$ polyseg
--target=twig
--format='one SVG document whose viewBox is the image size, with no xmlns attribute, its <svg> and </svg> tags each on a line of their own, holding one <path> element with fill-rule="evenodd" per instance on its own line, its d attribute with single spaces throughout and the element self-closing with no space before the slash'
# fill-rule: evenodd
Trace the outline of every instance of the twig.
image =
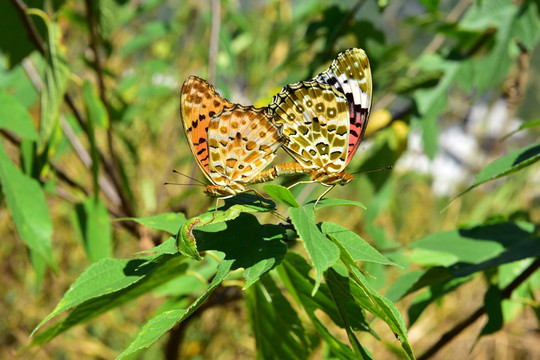
<svg viewBox="0 0 540 360">
<path fill-rule="evenodd" d="M 116 189 L 117 194 L 120 199 L 121 207 L 128 216 L 135 216 L 131 203 L 124 193 L 122 183 L 118 171 L 118 163 L 116 159 L 116 153 L 114 149 L 112 119 L 112 114 L 106 94 L 106 90 L 103 71 L 99 49 L 99 44 L 100 40 L 96 20 L 94 14 L 94 8 L 92 0 L 85 0 L 85 4 L 89 30 L 90 40 L 90 48 L 94 56 L 94 62 L 99 91 L 99 95 L 107 113 L 109 120 L 109 125 L 106 132 L 107 142 L 110 158 L 110 162 L 104 157 L 100 158 Z"/>
<path fill-rule="evenodd" d="M 356 14 L 362 6 L 367 0 L 359 0 L 353 7 L 350 11 L 345 19 L 341 23 L 340 21 L 340 26 L 336 27 L 331 35 L 328 37 L 323 50 L 310 65 L 308 77 L 312 77 L 315 70 L 320 64 L 321 60 L 327 59 L 333 52 L 333 46 L 336 42 L 336 40 L 343 31 L 348 25 L 351 20 Z"/>
<path fill-rule="evenodd" d="M 211 84 L 215 84 L 216 76 L 216 60 L 218 52 L 219 42 L 220 23 L 221 17 L 221 0 L 212 0 L 212 23 L 209 50 L 208 78 Z"/>
<path fill-rule="evenodd" d="M 467 318 L 453 328 L 442 335 L 440 339 L 420 356 L 416 359 L 420 360 L 424 360 L 431 357 L 465 329 L 481 317 L 486 311 L 485 306 L 482 306 L 473 313 Z M 537 259 L 508 285 L 501 291 L 501 299 L 508 299 L 516 288 L 528 279 L 534 272 L 540 268 L 540 259 Z"/>
<path fill-rule="evenodd" d="M 179 349 L 184 337 L 186 329 L 190 322 L 198 317 L 200 317 L 204 311 L 216 306 L 222 306 L 228 303 L 242 299 L 243 293 L 240 287 L 234 286 L 226 286 L 220 285 L 210 296 L 204 304 L 194 311 L 194 313 L 182 322 L 171 329 L 168 341 L 166 345 L 165 358 L 168 359 L 179 359 Z"/>
<path fill-rule="evenodd" d="M 123 190 L 118 179 L 114 165 L 109 161 L 98 148 L 99 157 L 103 165 L 106 172 L 112 180 L 114 187 L 108 188 L 107 193 L 113 191 L 115 193 L 115 198 L 119 198 L 121 201 L 121 205 L 127 216 L 134 216 L 134 213 L 130 203 L 124 195 Z M 26 4 L 20 0 L 11 0 L 26 28 L 28 36 L 43 56 L 45 56 L 45 47 L 42 39 L 26 12 L 27 8 Z M 88 132 L 88 127 L 84 118 L 76 106 L 73 100 L 69 94 L 65 92 L 64 96 L 64 100 L 71 110 L 82 129 L 86 132 Z M 36 82 L 36 77 L 29 75 L 39 92 L 42 89 L 41 82 Z"/>
</svg>

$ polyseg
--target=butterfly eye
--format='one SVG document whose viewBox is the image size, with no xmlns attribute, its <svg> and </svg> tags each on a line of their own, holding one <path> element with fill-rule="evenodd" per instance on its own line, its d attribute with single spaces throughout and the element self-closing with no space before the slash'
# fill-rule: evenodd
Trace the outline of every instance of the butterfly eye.
<svg viewBox="0 0 540 360">
<path fill-rule="evenodd" d="M 313 106 L 313 105 L 312 101 L 308 99 L 306 102 L 306 106 L 310 107 Z"/>
<path fill-rule="evenodd" d="M 316 106 L 316 108 L 317 112 L 321 112 L 320 113 L 324 112 L 325 108 L 323 104 L 322 103 L 318 103 Z"/>
<path fill-rule="evenodd" d="M 299 112 L 301 114 L 305 111 L 304 107 L 300 106 L 302 105 L 297 105 L 296 109 L 298 113 Z"/>
</svg>

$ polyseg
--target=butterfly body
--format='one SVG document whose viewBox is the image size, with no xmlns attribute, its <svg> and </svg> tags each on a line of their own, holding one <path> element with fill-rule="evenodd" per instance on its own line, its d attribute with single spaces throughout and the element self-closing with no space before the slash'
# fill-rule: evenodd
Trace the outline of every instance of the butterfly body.
<svg viewBox="0 0 540 360">
<path fill-rule="evenodd" d="M 211 183 L 204 188 L 204 193 L 211 196 L 221 198 L 227 198 L 246 191 L 245 185 L 260 182 L 256 177 L 275 156 L 278 149 L 282 142 L 276 127 L 271 121 L 271 117 L 266 109 L 234 104 L 220 96 L 208 82 L 192 75 L 183 84 L 181 95 L 181 107 L 182 121 L 188 142 L 200 168 Z"/>
</svg>

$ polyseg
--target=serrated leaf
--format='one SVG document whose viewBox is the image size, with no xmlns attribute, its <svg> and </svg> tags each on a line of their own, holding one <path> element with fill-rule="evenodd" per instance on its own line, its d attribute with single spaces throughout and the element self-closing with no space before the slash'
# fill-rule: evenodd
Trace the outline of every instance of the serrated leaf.
<svg viewBox="0 0 540 360">
<path fill-rule="evenodd" d="M 321 282 L 323 273 L 339 259 L 339 248 L 323 235 L 315 223 L 314 214 L 310 204 L 299 208 L 290 208 L 289 212 L 291 220 L 298 234 L 302 240 L 315 269 L 316 279 L 315 287 L 313 289 L 313 294 L 315 294 Z"/>
<path fill-rule="evenodd" d="M 257 352 L 261 358 L 270 359 L 308 359 L 310 348 L 303 325 L 300 320 L 296 311 L 282 294 L 279 288 L 275 283 L 270 276 L 265 276 L 247 291 L 245 299 L 250 323 L 255 339 L 257 346 Z"/>
<path fill-rule="evenodd" d="M 137 254 L 144 253 L 152 253 L 156 255 L 159 254 L 176 254 L 178 253 L 178 249 L 176 245 L 176 238 L 174 237 L 169 237 L 166 241 L 158 245 L 153 248 L 143 251 L 137 252 Z"/>
<path fill-rule="evenodd" d="M 181 213 L 163 213 L 156 215 L 152 216 L 143 218 L 123 218 L 118 221 L 131 220 L 136 222 L 142 225 L 149 227 L 153 229 L 166 231 L 171 234 L 176 234 L 179 230 L 186 220 L 185 215 Z"/>
<path fill-rule="evenodd" d="M 327 276 L 328 281 L 333 281 L 347 291 L 350 291 L 354 300 L 358 305 L 371 313 L 386 323 L 396 336 L 400 342 L 407 359 L 415 359 L 407 337 L 407 330 L 401 314 L 392 302 L 372 289 L 365 280 L 363 276 L 356 268 L 350 267 L 349 270 L 352 276 L 348 278 L 341 276 L 333 269 L 328 269 Z"/>
<path fill-rule="evenodd" d="M 318 318 L 315 312 L 321 310 L 328 314 L 337 325 L 343 327 L 342 321 L 332 301 L 329 290 L 325 284 L 321 284 L 319 291 L 313 296 L 311 295 L 315 280 L 310 277 L 311 266 L 307 263 L 305 259 L 295 253 L 289 252 L 286 258 L 277 269 L 281 279 L 290 293 L 301 306 L 305 309 L 308 316 L 321 336 L 329 346 L 334 354 L 341 359 L 355 359 L 357 358 L 349 346 L 340 341 Z M 349 318 L 355 320 L 355 328 L 361 330 L 370 331 L 369 325 L 365 319 L 361 310 Z"/>
<path fill-rule="evenodd" d="M 235 219 L 223 223 L 211 224 L 193 229 L 192 234 L 196 241 L 197 253 L 212 250 L 221 252 L 225 254 L 225 259 L 233 261 L 232 269 L 243 268 L 246 281 L 244 288 L 248 287 L 269 271 L 279 264 L 286 254 L 287 246 L 281 241 L 284 236 L 284 231 L 280 226 L 272 225 L 261 225 L 253 215 L 242 213 Z"/>
<path fill-rule="evenodd" d="M 323 233 L 330 236 L 340 243 L 349 253 L 354 260 L 357 261 L 372 262 L 387 265 L 397 265 L 389 260 L 377 250 L 355 233 L 340 225 L 328 222 L 322 222 L 321 229 Z"/>
<path fill-rule="evenodd" d="M 276 200 L 289 207 L 293 207 L 297 208 L 301 206 L 300 205 L 289 190 L 289 189 L 280 185 L 274 185 L 270 184 L 263 187 L 266 193 Z"/>
<path fill-rule="evenodd" d="M 251 199 L 253 202 L 261 200 L 256 197 L 254 199 L 247 194 L 240 194 L 228 200 L 225 206 L 217 211 L 210 211 L 185 222 L 180 229 L 177 235 L 177 243 L 179 251 L 183 254 L 197 260 L 202 260 L 197 250 L 197 239 L 194 237 L 193 232 L 196 227 L 207 225 L 213 225 L 236 219 L 239 216 L 243 213 L 249 213 L 266 212 L 271 211 L 269 207 L 251 204 L 236 204 L 230 205 L 236 201 L 241 201 L 247 199 Z M 272 203 L 274 207 L 276 205 Z"/>
<path fill-rule="evenodd" d="M 516 172 L 527 166 L 531 165 L 540 159 L 540 144 L 534 144 L 512 152 L 494 161 L 483 168 L 478 174 L 473 184 L 464 191 L 455 197 L 458 198 L 472 189 L 486 182 L 506 176 Z"/>
<path fill-rule="evenodd" d="M 350 324 L 352 319 L 349 318 L 349 309 L 353 309 L 358 306 L 353 297 L 353 295 L 348 287 L 343 287 L 339 282 L 333 281 L 332 276 L 334 273 L 330 270 L 326 273 L 325 280 L 332 297 L 332 299 L 341 318 L 348 336 L 349 341 L 352 345 L 353 350 L 358 358 L 367 359 L 372 359 L 371 355 L 368 350 L 363 347 L 358 340 L 351 325 Z"/>
<path fill-rule="evenodd" d="M 119 306 L 151 290 L 184 273 L 187 269 L 186 258 L 181 256 L 161 255 L 162 256 L 134 259 L 130 260 L 104 259 L 92 265 L 82 274 L 70 288 L 56 307 L 33 331 L 32 335 L 47 321 L 65 311 L 71 309 L 69 315 L 64 319 L 53 325 L 37 336 L 29 347 L 49 341 L 63 332 L 78 324 L 85 322 L 109 310 Z"/>
<path fill-rule="evenodd" d="M 38 134 L 35 128 L 32 118 L 24 106 L 12 96 L 2 91 L 0 91 L 0 110 L 0 127 L 11 131 L 23 138 L 23 139 L 34 140 L 38 140 Z"/>
<path fill-rule="evenodd" d="M 93 262 L 112 256 L 112 227 L 108 211 L 105 205 L 98 197 L 89 197 L 84 202 L 77 205 L 76 207 L 77 219 L 82 233 L 84 249 L 89 260 Z"/>
<path fill-rule="evenodd" d="M 158 315 L 145 324 L 145 325 L 135 337 L 130 344 L 116 359 L 122 359 L 142 349 L 147 348 L 173 327 L 187 318 L 203 304 L 213 292 L 217 288 L 230 272 L 232 262 L 228 261 L 223 261 L 218 267 L 218 271 L 208 289 L 186 309 L 173 310 L 162 313 Z"/>
<path fill-rule="evenodd" d="M 7 207 L 21 239 L 30 249 L 40 256 L 56 271 L 57 267 L 52 255 L 51 239 L 53 226 L 51 220 L 47 203 L 43 192 L 38 182 L 34 179 L 23 174 L 11 161 L 7 155 L 2 144 L 0 144 L 0 182 L 6 199 Z"/>
</svg>

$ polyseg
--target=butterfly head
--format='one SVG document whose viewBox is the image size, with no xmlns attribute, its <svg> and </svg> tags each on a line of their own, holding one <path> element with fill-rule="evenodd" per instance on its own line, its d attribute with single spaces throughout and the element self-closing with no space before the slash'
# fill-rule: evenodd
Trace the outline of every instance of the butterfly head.
<svg viewBox="0 0 540 360">
<path fill-rule="evenodd" d="M 216 185 L 212 184 L 208 185 L 204 188 L 203 192 L 209 196 L 213 197 L 224 198 L 228 198 L 246 190 L 242 185 L 235 183 L 231 183 L 226 186 L 222 185 Z"/>
<path fill-rule="evenodd" d="M 351 181 L 355 177 L 346 171 L 342 171 L 337 173 L 331 173 L 324 171 L 313 171 L 310 175 L 311 180 L 319 182 L 326 185 L 344 185 Z"/>
</svg>

